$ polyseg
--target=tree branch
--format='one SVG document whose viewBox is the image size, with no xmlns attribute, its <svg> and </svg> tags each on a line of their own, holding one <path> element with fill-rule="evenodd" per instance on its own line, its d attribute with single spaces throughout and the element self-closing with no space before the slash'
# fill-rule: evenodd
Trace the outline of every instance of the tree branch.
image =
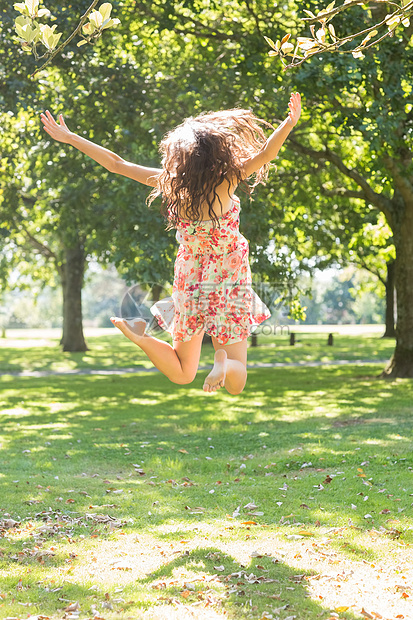
<svg viewBox="0 0 413 620">
<path fill-rule="evenodd" d="M 248 13 L 250 14 L 254 21 L 258 32 L 263 38 L 265 36 L 264 35 L 261 30 L 259 22 L 259 18 L 252 8 L 250 3 L 249 0 L 245 0 L 245 4 L 247 8 Z"/>
<path fill-rule="evenodd" d="M 311 29 L 313 45 L 307 46 L 303 56 L 298 56 L 297 52 L 301 46 L 298 42 L 295 52 L 289 51 L 283 52 L 282 46 L 274 47 L 272 54 L 278 54 L 280 57 L 285 69 L 295 67 L 300 65 L 313 56 L 326 52 L 349 53 L 353 54 L 360 53 L 369 48 L 376 45 L 385 38 L 394 36 L 394 32 L 399 26 L 401 21 L 411 15 L 413 10 L 413 0 L 408 0 L 405 6 L 401 6 L 389 0 L 382 0 L 382 4 L 391 5 L 396 9 L 387 15 L 379 22 L 360 31 L 341 38 L 330 31 L 332 42 L 325 42 L 326 33 L 321 38 L 315 32 L 315 22 L 321 24 L 321 28 L 318 32 L 322 32 L 328 22 L 334 18 L 337 14 L 361 3 L 356 0 L 349 2 L 344 2 L 341 6 L 333 8 L 329 11 L 325 10 L 320 11 L 317 16 L 301 19 L 306 23 L 311 24 Z M 370 34 L 371 32 L 373 36 L 366 36 L 361 43 L 352 49 L 339 49 L 345 44 L 353 41 L 359 37 Z M 374 38 L 378 33 L 378 29 L 384 26 L 388 28 L 384 34 L 375 39 Z M 293 56 L 292 60 L 288 65 L 283 60 L 288 56 Z M 375 0 L 367 0 L 367 4 L 373 4 Z"/>
<path fill-rule="evenodd" d="M 337 196 L 360 199 L 365 200 L 365 194 L 361 191 L 351 190 L 347 188 L 341 187 L 336 188 L 331 190 L 325 189 L 322 185 L 320 191 L 323 195 L 332 197 Z"/>
<path fill-rule="evenodd" d="M 199 37 L 212 38 L 224 40 L 239 40 L 243 36 L 223 32 L 196 19 L 192 16 L 188 18 L 181 14 L 177 16 L 184 26 L 190 24 L 195 26 L 196 30 L 184 28 L 180 28 L 176 26 L 171 27 L 172 30 L 180 34 L 189 34 Z M 163 10 L 163 5 L 152 2 L 150 6 L 147 2 L 140 2 L 136 2 L 136 7 L 145 15 L 154 19 L 159 25 L 160 19 L 158 14 L 149 7 L 151 6 Z"/>
<path fill-rule="evenodd" d="M 198 38 L 202 38 L 220 40 L 224 41 L 233 40 L 240 40 L 242 37 L 235 35 L 229 36 L 226 34 L 215 30 L 215 32 L 202 32 L 199 30 L 192 30 L 181 28 L 175 27 L 174 30 L 177 34 L 187 35 L 191 35 Z"/>
<path fill-rule="evenodd" d="M 346 176 L 351 179 L 361 188 L 364 199 L 383 212 L 388 220 L 391 220 L 393 208 L 390 199 L 374 191 L 367 181 L 356 169 L 347 167 L 340 157 L 335 153 L 326 148 L 321 151 L 305 146 L 295 140 L 290 136 L 289 142 L 296 151 L 312 158 L 312 159 L 331 162 L 336 168 Z"/>
<path fill-rule="evenodd" d="M 330 11 L 322 11 L 317 14 L 314 18 L 301 18 L 309 24 L 314 24 L 318 22 L 322 19 L 328 21 L 339 13 L 352 7 L 360 4 L 360 0 L 353 0 L 353 1 L 345 3 L 338 7 L 334 8 Z M 389 5 L 393 5 L 395 9 L 393 14 L 398 13 L 403 13 L 413 8 L 413 0 L 410 0 L 405 6 L 401 7 L 397 3 L 389 1 L 384 2 Z M 365 4 L 369 5 L 372 4 L 376 4 L 376 0 L 366 0 Z"/>
<path fill-rule="evenodd" d="M 24 224 L 20 219 L 18 222 L 17 218 L 13 217 L 13 219 L 16 229 L 21 231 L 26 237 L 32 247 L 38 250 L 41 255 L 48 259 L 53 259 L 57 262 L 57 256 L 49 247 L 45 245 L 34 237 L 27 229 Z"/>
<path fill-rule="evenodd" d="M 33 77 L 40 71 L 50 64 L 55 57 L 66 47 L 79 32 L 81 29 L 91 11 L 92 11 L 98 2 L 98 0 L 93 0 L 91 4 L 84 14 L 81 18 L 79 24 L 69 37 L 55 50 L 44 64 L 40 67 L 36 69 L 30 77 Z"/>
<path fill-rule="evenodd" d="M 406 203 L 410 203 L 413 202 L 413 186 L 406 175 L 402 175 L 397 164 L 394 160 L 390 155 L 384 156 L 384 160 L 390 171 L 394 179 L 395 183 L 401 194 Z"/>
<path fill-rule="evenodd" d="M 380 282 L 385 286 L 386 286 L 386 281 L 380 274 L 378 269 L 375 269 L 367 264 L 363 258 L 358 255 L 356 256 L 358 257 L 350 260 L 355 264 L 360 266 L 377 277 Z"/>
</svg>

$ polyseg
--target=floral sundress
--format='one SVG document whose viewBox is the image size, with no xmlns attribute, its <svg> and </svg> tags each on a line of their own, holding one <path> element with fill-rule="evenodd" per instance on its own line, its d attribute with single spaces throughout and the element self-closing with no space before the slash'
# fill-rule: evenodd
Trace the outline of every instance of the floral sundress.
<svg viewBox="0 0 413 620">
<path fill-rule="evenodd" d="M 173 289 L 172 297 L 162 299 L 151 307 L 151 312 L 156 318 L 161 328 L 169 332 L 175 341 L 188 342 L 194 335 L 203 331 L 216 338 L 220 344 L 230 344 L 244 340 L 250 335 L 252 329 L 270 317 L 270 311 L 253 290 L 249 260 L 249 248 L 247 240 L 239 232 L 240 203 L 238 197 L 233 197 L 231 207 L 219 220 L 219 228 L 210 219 L 196 223 L 181 219 L 177 228 L 176 239 L 180 244 L 175 263 Z"/>
</svg>

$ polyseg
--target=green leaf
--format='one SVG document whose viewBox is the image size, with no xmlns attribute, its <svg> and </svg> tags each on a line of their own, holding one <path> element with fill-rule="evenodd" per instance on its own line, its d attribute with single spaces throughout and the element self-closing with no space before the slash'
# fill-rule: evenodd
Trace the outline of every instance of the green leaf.
<svg viewBox="0 0 413 620">
<path fill-rule="evenodd" d="M 110 19 L 111 9 L 112 11 L 112 4 L 110 3 L 104 3 L 104 4 L 100 6 L 99 11 L 101 13 L 102 17 L 102 22 L 106 21 L 106 20 Z"/>
<path fill-rule="evenodd" d="M 43 43 L 49 51 L 53 50 L 56 46 L 62 35 L 62 33 L 57 34 L 55 31 L 57 24 L 51 27 L 47 25 L 40 26 L 41 34 L 41 39 Z"/>
<path fill-rule="evenodd" d="M 294 47 L 294 45 L 290 43 L 286 42 L 285 43 L 281 45 L 281 50 L 284 54 L 288 54 L 293 51 Z"/>
<path fill-rule="evenodd" d="M 57 46 L 62 35 L 62 33 L 55 33 L 54 35 L 53 48 L 57 47 Z"/>
<path fill-rule="evenodd" d="M 298 37 L 297 41 L 298 47 L 302 50 L 308 50 L 319 47 L 317 42 L 310 38 L 302 37 Z"/>
<path fill-rule="evenodd" d="M 316 17 L 314 13 L 309 10 L 305 9 L 303 9 L 306 14 L 310 16 L 308 17 L 314 18 Z"/>
<path fill-rule="evenodd" d="M 273 48 L 275 51 L 276 47 L 275 44 L 273 40 L 266 36 L 264 36 L 264 38 L 269 46 Z"/>
<path fill-rule="evenodd" d="M 387 25 L 389 29 L 391 29 L 396 26 L 400 23 L 401 19 L 399 16 L 393 16 L 393 14 L 390 14 L 386 16 L 385 20 Z"/>
<path fill-rule="evenodd" d="M 41 37 L 41 33 L 40 28 L 36 23 L 36 27 L 31 27 L 30 30 L 28 41 L 30 44 L 31 42 L 36 43 Z"/>
<path fill-rule="evenodd" d="M 23 1 L 22 3 L 16 3 L 13 5 L 15 10 L 16 10 L 21 13 L 24 14 L 28 15 L 28 10 L 26 5 Z"/>
<path fill-rule="evenodd" d="M 89 22 L 82 27 L 82 31 L 85 35 L 89 35 L 93 33 L 96 29 L 96 27 L 90 22 Z"/>
<path fill-rule="evenodd" d="M 108 20 L 104 21 L 101 27 L 102 30 L 115 26 L 120 23 L 120 20 L 118 19 L 110 19 Z"/>
<path fill-rule="evenodd" d="M 21 28 L 31 23 L 31 19 L 27 16 L 26 16 L 20 15 L 22 16 L 18 16 L 15 20 L 15 27 L 19 26 Z"/>
<path fill-rule="evenodd" d="M 38 18 L 48 16 L 52 15 L 51 14 L 49 10 L 45 8 L 41 8 L 43 9 L 38 10 L 37 15 Z"/>
<path fill-rule="evenodd" d="M 30 16 L 35 16 L 37 13 L 38 8 L 39 4 L 39 0 L 25 0 L 25 4 L 29 13 Z"/>
<path fill-rule="evenodd" d="M 100 29 L 101 25 L 102 25 L 103 19 L 102 14 L 98 11 L 92 11 L 89 17 L 90 22 L 95 29 Z"/>
<path fill-rule="evenodd" d="M 319 42 L 324 43 L 325 41 L 326 36 L 326 32 L 325 28 L 321 27 L 316 33 L 316 38 L 317 38 Z"/>
<path fill-rule="evenodd" d="M 36 32 L 36 27 L 37 25 L 35 21 L 36 26 L 32 29 L 32 20 L 27 16 L 19 16 L 15 21 L 15 28 L 16 32 L 20 38 L 27 42 L 32 42 L 34 38 L 33 32 Z M 41 30 L 37 28 L 39 31 Z"/>
<path fill-rule="evenodd" d="M 365 45 L 366 45 L 367 42 L 376 35 L 378 34 L 378 31 L 376 30 L 372 30 L 374 31 L 369 32 L 363 40 L 360 45 L 361 47 Z"/>
<path fill-rule="evenodd" d="M 77 47 L 83 46 L 83 45 L 87 44 L 87 41 L 86 40 L 82 40 L 77 43 Z"/>
</svg>

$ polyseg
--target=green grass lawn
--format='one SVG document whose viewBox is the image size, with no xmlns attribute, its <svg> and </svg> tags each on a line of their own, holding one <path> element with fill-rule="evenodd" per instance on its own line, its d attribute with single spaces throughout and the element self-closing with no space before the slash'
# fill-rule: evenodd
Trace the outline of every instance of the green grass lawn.
<svg viewBox="0 0 413 620">
<path fill-rule="evenodd" d="M 57 339 L 41 339 L 33 342 L 33 346 L 25 346 L 24 338 L 8 339 L 0 339 L 0 372 L 10 371 L 17 372 L 32 370 L 43 371 L 47 370 L 56 371 L 80 369 L 112 368 L 153 367 L 142 351 L 114 330 L 113 335 L 86 338 L 90 350 L 84 353 L 62 353 Z M 260 335 L 258 339 L 259 347 L 249 347 L 248 358 L 249 363 L 297 363 L 313 361 L 348 360 L 385 360 L 390 358 L 394 348 L 394 340 L 381 338 L 373 335 L 367 337 L 334 335 L 334 346 L 327 346 L 327 334 L 309 334 L 297 334 L 296 346 L 290 346 L 288 335 L 265 336 Z M 200 364 L 211 364 L 213 359 L 213 346 L 204 346 Z"/>
<path fill-rule="evenodd" d="M 412 618 L 413 538 L 412 501 L 413 458 L 411 425 L 413 381 L 384 382 L 376 378 L 380 366 L 374 365 L 310 368 L 263 368 L 250 370 L 246 392 L 234 397 L 224 392 L 202 393 L 203 371 L 191 386 L 175 386 L 158 373 L 112 376 L 50 376 L 46 378 L 0 376 L 0 618 L 113 618 L 298 619 L 350 619 L 366 617 L 362 610 L 374 618 Z M 130 367 L 133 350 L 133 363 L 143 364 L 143 357 L 119 337 L 90 340 L 91 351 L 81 356 L 63 354 L 54 346 L 9 349 L 3 346 L 2 369 L 55 369 L 71 367 Z M 350 337 L 337 338 L 336 348 L 324 347 L 324 337 L 313 336 L 298 349 L 274 341 L 251 351 L 250 361 L 289 361 L 330 359 L 387 359 L 393 344 L 373 337 L 357 343 Z M 212 353 L 207 349 L 202 360 L 207 363 Z"/>
</svg>

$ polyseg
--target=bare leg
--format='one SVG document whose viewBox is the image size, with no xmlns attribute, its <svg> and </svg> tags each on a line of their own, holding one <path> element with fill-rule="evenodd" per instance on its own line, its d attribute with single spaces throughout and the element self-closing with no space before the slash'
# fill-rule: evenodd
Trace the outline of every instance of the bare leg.
<svg viewBox="0 0 413 620">
<path fill-rule="evenodd" d="M 230 394 L 238 394 L 242 392 L 245 386 L 247 375 L 246 367 L 247 357 L 247 340 L 228 345 L 222 345 L 213 337 L 212 339 L 215 350 L 214 367 L 205 380 L 204 389 L 206 392 L 215 391 L 224 385 L 226 389 Z"/>
<path fill-rule="evenodd" d="M 173 382 L 179 384 L 184 384 L 191 383 L 195 377 L 198 369 L 203 333 L 197 334 L 188 342 L 174 342 L 173 348 L 169 343 L 150 336 L 144 335 L 145 321 L 141 320 L 136 320 L 132 325 L 124 319 L 112 317 L 111 321 L 126 337 L 142 349 L 157 368 Z"/>
</svg>

